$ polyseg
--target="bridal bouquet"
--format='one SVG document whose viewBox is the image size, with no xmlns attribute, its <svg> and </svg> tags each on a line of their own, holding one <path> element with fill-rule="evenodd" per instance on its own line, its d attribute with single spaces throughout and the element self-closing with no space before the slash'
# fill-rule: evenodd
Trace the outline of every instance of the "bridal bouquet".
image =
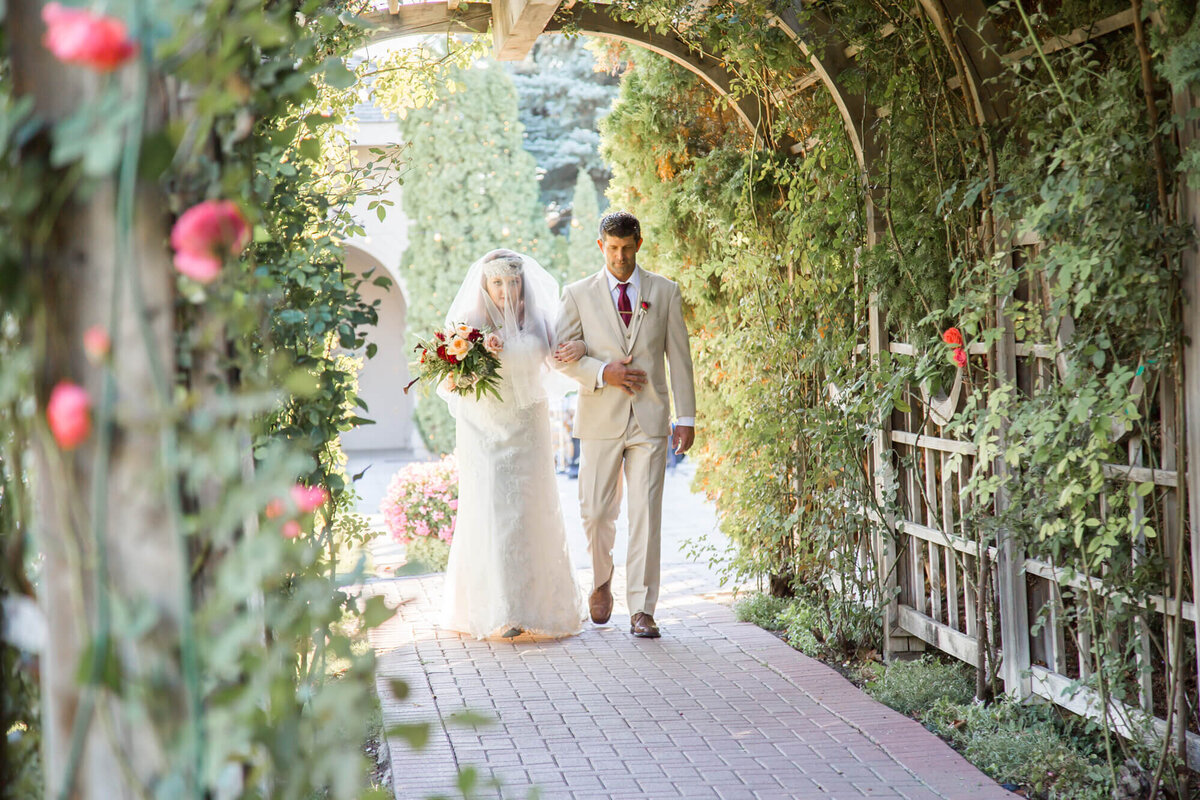
<svg viewBox="0 0 1200 800">
<path fill-rule="evenodd" d="M 456 394 L 464 396 L 472 394 L 479 400 L 486 392 L 501 400 L 497 387 L 500 367 L 499 353 L 503 347 L 503 341 L 497 333 L 478 329 L 464 324 L 456 324 L 434 332 L 430 339 L 419 339 L 414 351 L 420 353 L 416 366 L 416 378 L 405 387 L 405 391 L 419 381 L 436 386 L 441 384 Z"/>
</svg>

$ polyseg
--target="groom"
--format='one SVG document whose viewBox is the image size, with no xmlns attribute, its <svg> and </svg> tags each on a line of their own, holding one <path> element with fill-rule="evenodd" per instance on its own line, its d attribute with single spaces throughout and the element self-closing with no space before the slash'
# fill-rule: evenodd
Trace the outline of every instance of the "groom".
<svg viewBox="0 0 1200 800">
<path fill-rule="evenodd" d="M 605 260 L 605 269 L 564 288 L 555 337 L 560 343 L 582 338 L 587 354 L 576 362 L 555 364 L 558 369 L 579 383 L 580 389 L 574 432 L 581 441 L 579 480 L 581 514 L 593 563 L 594 589 L 588 600 L 593 622 L 607 623 L 612 611 L 613 550 L 622 491 L 621 478 L 623 472 L 628 494 L 629 535 L 627 565 L 627 600 L 633 636 L 655 639 L 661 635 L 653 617 L 659 592 L 662 494 L 668 446 L 681 455 L 693 444 L 695 404 L 691 359 L 680 291 L 676 283 L 640 268 L 635 259 L 643 240 L 637 218 L 619 210 L 602 218 L 598 243 Z M 667 390 L 668 370 L 676 416 L 675 430 L 671 433 L 670 404 Z"/>
</svg>

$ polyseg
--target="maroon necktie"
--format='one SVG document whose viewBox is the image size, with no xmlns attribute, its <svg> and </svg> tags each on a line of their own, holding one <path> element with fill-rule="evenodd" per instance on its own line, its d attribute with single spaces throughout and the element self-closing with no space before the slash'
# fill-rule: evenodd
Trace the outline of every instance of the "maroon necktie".
<svg viewBox="0 0 1200 800">
<path fill-rule="evenodd" d="M 623 282 L 618 284 L 620 292 L 617 304 L 618 312 L 625 326 L 628 327 L 632 317 L 632 310 L 630 300 L 627 293 L 628 287 L 628 283 Z"/>
</svg>

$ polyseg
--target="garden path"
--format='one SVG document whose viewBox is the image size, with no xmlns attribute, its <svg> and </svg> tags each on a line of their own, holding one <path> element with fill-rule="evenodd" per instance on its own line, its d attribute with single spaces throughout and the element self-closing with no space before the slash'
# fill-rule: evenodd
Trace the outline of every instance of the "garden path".
<svg viewBox="0 0 1200 800">
<path fill-rule="evenodd" d="M 429 744 L 417 752 L 397 738 L 389 744 L 397 800 L 461 795 L 455 784 L 460 770 L 473 765 L 481 778 L 475 797 L 508 798 L 538 797 L 583 800 L 786 798 L 966 798 L 986 800 L 1012 797 L 921 725 L 877 703 L 824 664 L 800 654 L 768 632 L 735 620 L 713 570 L 690 559 L 688 541 L 707 534 L 720 547 L 712 506 L 689 491 L 687 469 L 668 475 L 665 497 L 662 598 L 656 617 L 664 633 L 658 641 L 631 638 L 620 585 L 616 587 L 617 606 L 609 625 L 588 625 L 581 635 L 563 640 L 533 638 L 479 641 L 438 630 L 434 625 L 441 575 L 376 580 L 367 585 L 400 611 L 371 636 L 378 658 L 377 682 L 386 725 L 423 721 L 433 723 Z M 590 579 L 572 481 L 559 478 L 571 548 L 584 586 Z M 477 728 L 453 723 L 452 714 L 469 709 L 495 721 Z M 411 692 L 403 701 L 390 694 L 391 679 L 406 680 Z M 374 551 L 380 568 L 396 552 L 381 540 Z"/>
</svg>

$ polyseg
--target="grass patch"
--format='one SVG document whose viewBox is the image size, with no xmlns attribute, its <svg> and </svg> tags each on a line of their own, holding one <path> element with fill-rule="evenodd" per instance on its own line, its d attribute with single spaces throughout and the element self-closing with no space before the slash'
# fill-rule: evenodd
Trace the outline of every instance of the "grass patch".
<svg viewBox="0 0 1200 800">
<path fill-rule="evenodd" d="M 974 695 L 975 683 L 974 673 L 968 666 L 959 662 L 943 662 L 931 656 L 926 656 L 920 660 L 905 662 L 897 661 L 886 667 L 878 679 L 867 684 L 866 689 L 874 698 L 905 715 L 920 717 L 939 700 L 955 704 L 966 704 L 971 702 Z"/>
<path fill-rule="evenodd" d="M 732 608 L 738 621 L 751 623 L 766 630 L 776 631 L 782 630 L 786 624 L 780 621 L 780 616 L 788 607 L 790 603 L 789 599 L 776 597 L 760 592 L 756 592 L 737 601 Z"/>
<path fill-rule="evenodd" d="M 988 706 L 977 704 L 958 704 L 942 698 L 924 711 L 923 719 L 926 726 L 953 745 L 972 763 L 998 782 L 1018 785 L 1026 789 L 1027 796 L 1049 800 L 1105 800 L 1114 796 L 1111 776 L 1100 755 L 1086 737 L 1070 736 L 1068 730 L 1078 722 L 1065 723 L 1055 710 L 1045 706 L 1021 706 L 1005 698 Z"/>
</svg>

